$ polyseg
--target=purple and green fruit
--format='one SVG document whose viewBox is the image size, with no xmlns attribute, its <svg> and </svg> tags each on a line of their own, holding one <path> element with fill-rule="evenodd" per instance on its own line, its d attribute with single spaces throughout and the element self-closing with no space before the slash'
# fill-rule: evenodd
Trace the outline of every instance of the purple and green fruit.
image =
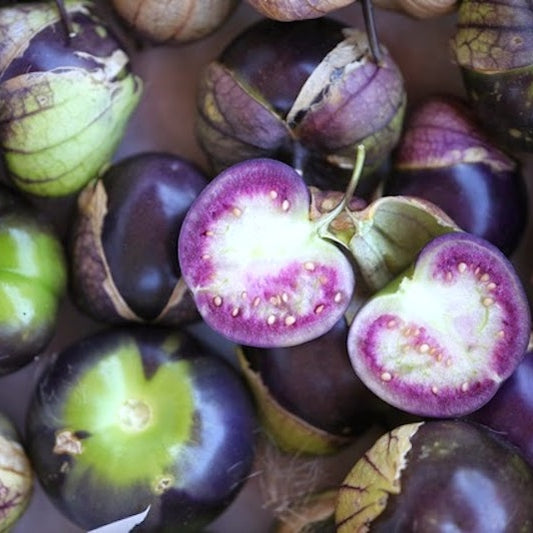
<svg viewBox="0 0 533 533">
<path fill-rule="evenodd" d="M 262 475 L 253 469 L 259 431 L 270 434 L 280 454 L 333 454 L 379 424 L 386 432 L 355 464 L 340 486 L 326 492 L 307 492 L 287 510 L 300 513 L 290 526 L 321 531 L 525 531 L 533 530 L 533 468 L 531 464 L 531 312 L 524 285 L 509 258 L 527 232 L 527 191 L 518 160 L 501 149 L 532 150 L 533 130 L 528 110 L 531 97 L 531 8 L 526 2 L 461 2 L 453 48 L 473 113 L 457 99 L 438 96 L 416 109 L 403 127 L 407 101 L 403 76 L 391 53 L 370 35 L 327 16 L 297 21 L 260 20 L 237 33 L 198 73 L 196 138 L 214 177 L 171 153 L 147 152 L 113 161 L 130 117 L 140 100 L 143 82 L 132 72 L 129 54 L 116 35 L 122 12 L 134 10 L 134 27 L 123 24 L 119 30 L 149 36 L 145 21 L 165 35 L 150 35 L 151 43 L 187 40 L 170 16 L 160 21 L 158 2 L 103 3 L 81 0 L 4 3 L 0 9 L 0 145 L 7 178 L 14 187 L 34 196 L 79 196 L 69 240 L 70 298 L 94 320 L 116 324 L 44 358 L 27 411 L 25 447 L 0 415 L 0 528 L 11 527 L 28 505 L 34 473 L 53 505 L 76 527 L 87 531 L 139 516 L 134 532 L 203 531 L 235 501 L 248 478 Z M 55 331 L 59 305 L 68 280 L 62 245 L 31 206 L 7 189 L 0 193 L 0 374 L 12 373 L 43 353 Z M 237 369 L 187 333 L 176 328 L 199 318 L 200 333 L 219 333 L 237 349 Z M 248 1 L 274 18 L 313 17 L 320 3 Z M 202 24 L 203 35 L 219 27 L 237 2 L 226 0 L 222 19 L 212 9 Z M 381 191 L 371 178 L 390 169 L 392 174 Z M 321 3 L 331 9 L 351 2 Z"/>
<path fill-rule="evenodd" d="M 251 25 L 234 38 L 218 57 L 207 66 L 201 78 L 197 99 L 197 137 L 216 173 L 245 159 L 268 157 L 287 163 L 301 172 L 306 182 L 327 189 L 344 189 L 353 170 L 356 145 L 363 144 L 366 150 L 365 174 L 369 174 L 383 164 L 400 136 L 406 102 L 404 83 L 400 70 L 391 56 L 384 48 L 379 65 L 374 61 L 365 32 L 346 26 L 333 18 L 322 17 L 309 20 L 286 22 L 263 19 Z"/>
<path fill-rule="evenodd" d="M 150 510 L 145 519 L 133 529 L 139 532 L 197 531 L 208 524 L 234 500 L 251 470 L 254 451 L 256 422 L 252 401 L 240 377 L 228 363 L 199 345 L 185 333 L 145 327 L 136 329 L 110 329 L 82 339 L 65 349 L 47 365 L 37 384 L 28 412 L 26 430 L 28 452 L 40 483 L 53 502 L 70 520 L 86 531 Z"/>
<path fill-rule="evenodd" d="M 110 161 L 124 133 L 127 122 L 138 104 L 142 91 L 142 81 L 130 71 L 129 57 L 110 29 L 94 12 L 92 1 L 66 1 L 65 6 L 74 33 L 70 37 L 66 34 L 60 12 L 52 2 L 34 2 L 0 7 L 0 141 L 2 154 L 9 178 L 16 187 L 30 194 L 41 196 L 66 196 L 76 192 L 89 181 Z"/>
<path fill-rule="evenodd" d="M 533 151 L 533 121 L 530 108 L 532 102 L 533 64 L 532 58 L 533 42 L 531 35 L 531 27 L 533 23 L 533 9 L 531 3 L 525 0 L 484 1 L 472 0 L 465 0 L 459 3 L 456 31 L 451 42 L 454 58 L 459 66 L 470 104 L 482 123 L 500 143 L 515 151 Z"/>
<path fill-rule="evenodd" d="M 354 290 L 355 278 L 352 262 L 342 250 L 329 240 L 328 224 L 335 216 L 335 210 L 313 221 L 310 217 L 310 191 L 300 175 L 290 165 L 271 159 L 254 159 L 235 164 L 221 173 L 200 193 L 185 216 L 178 239 L 178 257 L 183 277 L 193 296 L 199 312 L 207 324 L 229 339 L 239 344 L 263 347 L 289 346 L 305 342 L 326 333 L 343 315 L 349 304 Z"/>
<path fill-rule="evenodd" d="M 291 347 L 260 348 L 249 346 L 238 347 L 241 368 L 255 397 L 263 427 L 280 448 L 289 453 L 323 454 L 336 452 L 356 439 L 372 426 L 383 422 L 391 408 L 368 390 L 352 370 L 347 348 L 348 323 L 343 317 L 326 333 L 316 339 Z"/>
<path fill-rule="evenodd" d="M 501 150 L 490 135 L 481 126 L 476 116 L 462 99 L 448 95 L 437 95 L 427 98 L 415 108 L 407 118 L 402 136 L 394 152 L 391 169 L 383 188 L 383 195 L 409 195 L 425 199 L 439 206 L 464 230 L 492 242 L 508 255 L 515 251 L 526 229 L 528 205 L 527 189 L 521 166 L 517 160 Z"/>
</svg>

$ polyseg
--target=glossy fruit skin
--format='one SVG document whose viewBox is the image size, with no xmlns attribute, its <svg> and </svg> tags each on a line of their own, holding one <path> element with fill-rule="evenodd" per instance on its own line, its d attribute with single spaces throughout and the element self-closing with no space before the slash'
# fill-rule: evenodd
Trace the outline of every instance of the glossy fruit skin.
<svg viewBox="0 0 533 533">
<path fill-rule="evenodd" d="M 70 2 L 77 7 L 70 13 L 74 23 L 79 25 L 76 35 L 68 42 L 59 21 L 55 22 L 55 15 L 42 13 L 43 22 L 48 23 L 38 31 L 31 27 L 28 28 L 31 46 L 27 47 L 24 54 L 13 57 L 6 55 L 1 58 L 10 62 L 3 63 L 0 78 L 0 83 L 29 72 L 44 72 L 63 67 L 73 67 L 85 69 L 99 68 L 97 57 L 103 58 L 111 54 L 117 47 L 117 42 L 111 35 L 104 39 L 90 16 L 81 7 L 84 2 Z M 30 1 L 26 4 L 22 3 L 18 7 L 22 13 L 31 13 L 32 7 Z M 40 3 L 32 6 L 38 10 L 44 6 Z M 76 53 L 77 49 L 93 56 Z"/>
<path fill-rule="evenodd" d="M 176 260 L 177 237 L 184 217 L 193 201 L 208 182 L 201 170 L 184 158 L 169 153 L 147 152 L 128 157 L 110 166 L 98 182 L 89 184 L 80 195 L 70 241 L 72 282 L 75 297 L 80 307 L 98 320 L 113 323 L 133 322 L 179 324 L 197 318 L 197 313 L 181 278 L 180 266 Z"/>
<path fill-rule="evenodd" d="M 491 400 L 480 409 L 470 414 L 468 419 L 483 424 L 498 433 L 518 448 L 529 463 L 533 466 L 533 391 L 531 385 L 533 378 L 533 353 L 528 351 L 520 364 L 510 377 L 505 381 Z"/>
<path fill-rule="evenodd" d="M 66 289 L 67 267 L 63 246 L 50 223 L 36 214 L 35 210 L 21 197 L 4 186 L 0 186 L 0 374 L 11 373 L 23 367 L 43 351 L 50 341 L 55 331 L 59 306 Z"/>
<path fill-rule="evenodd" d="M 379 533 L 397 533 L 409 531 L 455 531 L 476 533 L 529 531 L 533 522 L 531 503 L 533 496 L 533 470 L 520 454 L 496 433 L 483 427 L 457 420 L 442 420 L 404 426 L 384 435 L 364 456 L 343 482 L 337 506 L 337 532 L 358 531 L 357 525 L 370 525 L 370 530 Z M 365 462 L 369 467 L 367 476 L 363 475 Z M 399 430 L 408 433 L 404 439 L 400 438 Z M 358 500 L 359 489 L 366 491 Z"/>
<path fill-rule="evenodd" d="M 378 66 L 372 59 L 365 33 L 327 17 L 286 22 L 263 19 L 241 32 L 205 70 L 200 81 L 197 99 L 198 114 L 196 126 L 197 136 L 215 172 L 246 159 L 268 157 L 290 164 L 301 172 L 308 184 L 327 189 L 344 190 L 354 167 L 356 146 L 361 143 L 366 145 L 365 179 L 384 162 L 398 139 L 405 106 L 405 96 L 402 76 L 392 57 L 384 48 L 383 61 Z"/>
<path fill-rule="evenodd" d="M 29 453 L 37 475 L 47 494 L 63 513 L 81 528 L 89 530 L 141 512 L 151 506 L 146 519 L 133 530 L 139 532 L 199 531 L 226 508 L 238 493 L 250 471 L 255 441 L 255 415 L 249 395 L 238 375 L 228 363 L 197 345 L 191 338 L 182 333 L 149 328 L 135 329 L 107 329 L 67 347 L 45 370 L 36 386 L 28 413 L 26 431 Z"/>
<path fill-rule="evenodd" d="M 372 424 L 376 422 L 378 413 L 386 411 L 386 405 L 370 392 L 357 377 L 352 369 L 346 347 L 346 340 L 348 329 L 346 320 L 341 319 L 330 331 L 315 340 L 292 347 L 263 349 L 243 346 L 243 351 L 253 370 L 258 373 L 272 396 L 282 407 L 311 425 L 332 434 L 348 437 L 360 434 Z"/>
<path fill-rule="evenodd" d="M 527 222 L 527 196 L 525 184 L 520 174 L 513 172 L 500 172 L 497 176 L 484 164 L 459 164 L 449 168 L 439 168 L 396 171 L 383 193 L 390 195 L 409 195 L 423 198 L 441 207 L 462 229 L 487 240 L 500 248 L 506 255 L 510 255 L 517 247 L 524 233 Z"/>
<path fill-rule="evenodd" d="M 52 2 L 20 3 L 14 6 L 5 6 L 0 9 L 0 97 L 3 103 L 0 113 L 2 124 L 0 131 L 0 142 L 8 175 L 14 186 L 32 195 L 48 197 L 68 196 L 78 191 L 110 161 L 123 134 L 126 124 L 137 105 L 142 93 L 142 80 L 131 72 L 129 58 L 108 26 L 96 13 L 94 4 L 89 0 L 72 0 L 64 5 L 74 34 L 69 37 L 57 6 Z"/>
<path fill-rule="evenodd" d="M 528 199 L 526 186 L 520 163 L 502 150 L 484 129 L 464 100 L 447 95 L 433 95 L 418 105 L 407 119 L 403 135 L 394 152 L 390 174 L 384 183 L 383 195 L 408 195 L 420 197 L 433 203 L 441 208 L 464 230 L 487 240 L 509 255 L 516 249 L 524 233 L 527 223 Z"/>
</svg>

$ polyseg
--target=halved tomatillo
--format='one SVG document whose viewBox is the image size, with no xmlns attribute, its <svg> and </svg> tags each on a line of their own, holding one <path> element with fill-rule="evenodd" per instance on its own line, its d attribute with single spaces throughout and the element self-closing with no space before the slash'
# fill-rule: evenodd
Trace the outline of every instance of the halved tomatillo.
<svg viewBox="0 0 533 533">
<path fill-rule="evenodd" d="M 212 328 L 236 343 L 260 347 L 297 345 L 326 333 L 342 316 L 350 302 L 355 284 L 353 266 L 346 254 L 331 241 L 328 225 L 343 208 L 345 202 L 341 202 L 332 212 L 313 220 L 310 216 L 310 193 L 303 179 L 292 167 L 273 159 L 253 159 L 236 164 L 219 174 L 197 197 L 183 221 L 178 242 L 178 258 L 184 280 L 192 293 L 200 314 Z M 345 196 L 351 198 L 363 161 L 364 148 L 360 146 L 355 171 Z"/>
<path fill-rule="evenodd" d="M 348 348 L 355 371 L 371 390 L 390 404 L 408 412 L 424 416 L 447 417 L 460 416 L 479 408 L 492 397 L 502 382 L 511 375 L 524 356 L 529 341 L 531 320 L 526 294 L 511 263 L 495 246 L 468 233 L 454 232 L 437 237 L 424 247 L 413 266 L 375 295 L 362 307 L 353 320 L 348 337 Z"/>
</svg>

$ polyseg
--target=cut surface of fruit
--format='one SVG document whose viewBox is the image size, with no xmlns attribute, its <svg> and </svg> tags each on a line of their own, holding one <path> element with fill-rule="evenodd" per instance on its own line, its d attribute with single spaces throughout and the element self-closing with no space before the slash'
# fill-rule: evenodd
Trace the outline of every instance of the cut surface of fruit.
<svg viewBox="0 0 533 533">
<path fill-rule="evenodd" d="M 287 346 L 301 343 L 325 333 L 339 320 L 349 303 L 355 283 L 352 265 L 342 251 L 320 235 L 321 220 L 311 221 L 309 217 L 310 198 L 308 188 L 295 170 L 284 164 L 270 159 L 256 159 L 237 164 L 223 172 L 204 189 L 187 214 L 180 233 L 178 248 L 179 261 L 184 278 L 193 295 L 200 314 L 210 326 L 230 339 L 241 344 L 259 346 Z"/>
<path fill-rule="evenodd" d="M 427 416 L 458 416 L 479 408 L 493 396 L 502 381 L 512 373 L 521 360 L 527 348 L 530 331 L 530 313 L 525 293 L 510 263 L 494 246 L 483 240 L 466 233 L 456 232 L 437 237 L 424 248 L 413 267 L 382 290 L 367 303 L 355 317 L 348 338 L 349 352 L 355 371 L 373 392 L 389 403 L 406 411 Z"/>
</svg>

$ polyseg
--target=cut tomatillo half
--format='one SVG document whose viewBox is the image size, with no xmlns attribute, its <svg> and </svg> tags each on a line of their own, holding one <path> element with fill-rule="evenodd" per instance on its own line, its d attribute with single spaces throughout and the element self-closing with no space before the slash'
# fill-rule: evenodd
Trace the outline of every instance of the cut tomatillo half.
<svg viewBox="0 0 533 533">
<path fill-rule="evenodd" d="M 343 208 L 351 196 L 363 164 L 364 148 L 360 146 L 355 171 L 343 201 L 331 212 L 316 220 L 310 220 L 310 193 L 301 176 L 289 165 L 270 159 L 248 160 L 230 167 L 217 176 L 199 195 L 189 210 L 182 225 L 178 246 L 179 261 L 184 279 L 192 293 L 200 314 L 211 327 L 231 340 L 240 344 L 264 347 L 296 345 L 313 339 L 327 332 L 342 316 L 350 301 L 355 285 L 353 266 L 343 251 L 329 240 L 328 225 Z"/>
<path fill-rule="evenodd" d="M 79 341 L 63 351 L 41 376 L 29 407 L 26 432 L 29 456 L 45 492 L 66 516 L 84 530 L 91 530 L 150 509 L 142 524 L 135 527 L 136 532 L 198 531 L 202 529 L 229 505 L 239 491 L 250 472 L 253 458 L 256 422 L 251 398 L 237 373 L 221 358 L 207 351 L 183 333 L 144 328 L 105 331 Z"/>
<path fill-rule="evenodd" d="M 363 306 L 353 320 L 348 337 L 348 348 L 353 367 L 363 382 L 376 394 L 389 403 L 405 411 L 425 416 L 444 417 L 459 416 L 478 409 L 493 396 L 503 380 L 510 376 L 521 360 L 528 346 L 531 322 L 529 306 L 524 289 L 511 263 L 497 248 L 486 241 L 467 233 L 455 232 L 437 237 L 424 247 L 413 266 L 375 295 Z"/>
</svg>

